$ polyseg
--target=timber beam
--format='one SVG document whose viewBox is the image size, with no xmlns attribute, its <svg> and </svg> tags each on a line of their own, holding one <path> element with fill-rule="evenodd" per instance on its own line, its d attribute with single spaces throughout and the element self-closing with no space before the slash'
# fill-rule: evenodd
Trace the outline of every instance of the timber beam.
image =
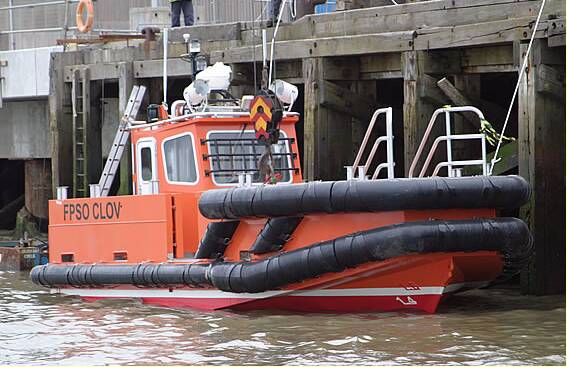
<svg viewBox="0 0 567 367">
<path fill-rule="evenodd" d="M 369 121 L 375 110 L 375 101 L 360 94 L 352 91 L 328 80 L 323 80 L 319 86 L 320 105 L 333 110 L 356 118 L 362 121 Z"/>
<path fill-rule="evenodd" d="M 459 106 L 474 106 L 480 109 L 485 115 L 489 121 L 499 121 L 503 122 L 505 120 L 506 112 L 503 108 L 491 102 L 481 99 L 467 96 L 464 91 L 457 88 L 446 78 L 443 78 L 436 83 L 440 89 L 450 100 L 452 105 Z M 478 119 L 475 115 L 468 113 L 462 115 L 475 129 L 479 128 Z"/>
<path fill-rule="evenodd" d="M 278 59 L 334 56 L 415 50 L 425 50 L 484 45 L 494 45 L 521 40 L 529 39 L 539 8 L 540 1 L 527 0 L 444 0 L 347 11 L 322 15 L 308 16 L 291 24 L 280 27 L 276 51 Z M 549 0 L 546 5 L 543 17 L 536 34 L 536 38 L 547 38 L 551 30 L 558 43 L 565 33 L 564 28 L 565 6 L 561 0 Z M 254 42 L 255 37 L 243 35 L 241 47 L 234 47 L 229 50 L 213 52 L 211 56 L 214 61 L 226 60 L 230 62 L 250 62 L 255 53 L 257 60 L 261 55 L 261 47 Z M 407 45 L 404 41 L 408 41 L 407 36 L 411 35 L 411 44 Z M 373 42 L 373 38 L 377 38 L 381 42 Z"/>
<path fill-rule="evenodd" d="M 538 13 L 541 1 L 535 0 L 441 0 L 400 4 L 396 6 L 385 6 L 338 12 L 320 15 L 309 15 L 293 23 L 281 25 L 278 31 L 278 40 L 296 40 L 358 35 L 389 32 L 410 31 L 421 29 L 425 29 L 449 27 L 507 20 L 523 17 L 530 17 L 533 21 Z M 557 18 L 565 15 L 565 3 L 560 0 L 547 0 L 542 19 Z M 257 43 L 254 30 L 243 30 L 242 35 L 243 44 L 249 45 Z M 268 39 L 272 40 L 273 28 L 268 30 Z"/>
<path fill-rule="evenodd" d="M 98 64 L 91 64 L 87 65 L 90 71 L 90 80 L 118 80 L 121 76 L 120 71 L 123 64 L 130 61 L 117 61 L 117 62 Z M 144 61 L 132 61 L 134 77 L 141 79 L 146 78 L 159 78 L 163 76 L 163 60 L 146 60 Z M 168 76 L 173 77 L 189 77 L 192 75 L 191 64 L 179 58 L 173 58 L 168 60 Z M 74 66 L 68 66 L 64 68 L 65 82 L 71 82 L 73 70 L 77 67 Z"/>
</svg>

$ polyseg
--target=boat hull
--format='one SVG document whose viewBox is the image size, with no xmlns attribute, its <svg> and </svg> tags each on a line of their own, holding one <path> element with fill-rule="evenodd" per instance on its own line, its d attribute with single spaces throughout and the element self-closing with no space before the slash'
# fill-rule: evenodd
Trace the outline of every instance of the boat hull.
<svg viewBox="0 0 567 367">
<path fill-rule="evenodd" d="M 330 274 L 282 289 L 256 293 L 233 293 L 210 288 L 140 288 L 129 286 L 123 286 L 111 288 L 53 288 L 53 292 L 82 297 L 86 301 L 121 298 L 141 300 L 145 303 L 159 306 L 189 308 L 203 310 L 226 310 L 239 311 L 262 310 L 283 310 L 301 312 L 384 312 L 402 310 L 419 310 L 431 313 L 435 312 L 439 304 L 445 296 L 463 290 L 484 286 L 496 278 L 501 271 L 502 263 L 501 257 L 497 252 L 482 251 L 470 253 L 453 253 L 409 255 L 377 263 L 369 264 L 338 273 Z"/>
</svg>

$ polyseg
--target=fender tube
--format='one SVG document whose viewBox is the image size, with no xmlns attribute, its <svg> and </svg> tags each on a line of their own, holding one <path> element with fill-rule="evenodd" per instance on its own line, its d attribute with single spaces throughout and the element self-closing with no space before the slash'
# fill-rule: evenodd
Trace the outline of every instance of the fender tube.
<svg viewBox="0 0 567 367">
<path fill-rule="evenodd" d="M 92 288 L 113 285 L 133 285 L 141 287 L 154 287 L 172 285 L 204 286 L 208 282 L 205 277 L 209 264 L 193 264 L 180 266 L 173 264 L 159 264 L 143 263 L 145 264 L 99 265 L 95 264 L 87 265 L 69 265 L 65 266 L 55 265 L 45 265 L 34 267 L 30 274 L 33 282 L 46 287 L 67 286 Z"/>
<path fill-rule="evenodd" d="M 261 254 L 281 250 L 283 247 L 289 240 L 291 236 L 301 221 L 303 217 L 280 217 L 278 218 L 270 218 L 258 236 L 251 248 L 250 251 L 255 254 Z"/>
<path fill-rule="evenodd" d="M 526 224 L 517 218 L 499 218 L 470 220 L 409 222 L 352 234 L 267 258 L 257 262 L 246 262 L 197 264 L 68 265 L 41 265 L 32 269 L 31 278 L 34 283 L 48 287 L 68 286 L 99 287 L 104 285 L 131 284 L 142 287 L 186 286 L 213 286 L 221 290 L 236 293 L 256 293 L 279 288 L 332 272 L 339 272 L 368 262 L 385 260 L 408 254 L 468 251 L 500 251 L 503 256 L 504 266 L 502 278 L 512 276 L 524 267 L 531 255 L 533 240 Z"/>
<path fill-rule="evenodd" d="M 232 238 L 239 224 L 239 221 L 226 221 L 222 222 L 217 222 L 209 223 L 197 250 L 194 258 L 201 259 L 217 258 L 222 257 L 228 244 Z"/>
<path fill-rule="evenodd" d="M 329 182 L 313 182 L 289 185 L 271 185 L 212 190 L 203 193 L 199 201 L 199 208 L 202 215 L 210 219 L 236 219 L 246 217 L 267 217 L 294 216 L 312 213 L 363 212 L 403 210 L 441 209 L 456 208 L 487 208 L 510 209 L 519 207 L 529 200 L 530 194 L 529 184 L 521 176 L 475 176 L 473 177 L 449 178 L 441 177 L 360 181 L 356 180 Z"/>
</svg>

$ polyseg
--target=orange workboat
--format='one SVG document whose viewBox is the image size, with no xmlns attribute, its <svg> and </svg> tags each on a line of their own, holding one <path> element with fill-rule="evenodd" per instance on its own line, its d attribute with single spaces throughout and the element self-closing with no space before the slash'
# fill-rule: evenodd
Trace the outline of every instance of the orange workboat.
<svg viewBox="0 0 567 367">
<path fill-rule="evenodd" d="M 236 99 L 228 94 L 227 67 L 219 63 L 203 72 L 186 90 L 183 99 L 172 104 L 170 113 L 163 105 L 149 105 L 148 118 L 140 122 L 135 119 L 145 88 L 135 87 L 100 182 L 90 187 L 90 198 L 67 198 L 65 187 L 58 190 L 58 198 L 49 202 L 49 264 L 32 269 L 33 282 L 51 288 L 53 292 L 79 296 L 86 300 L 113 298 L 135 298 L 157 305 L 215 310 L 281 309 L 320 312 L 352 312 L 418 309 L 433 313 L 444 296 L 461 290 L 484 286 L 519 272 L 531 254 L 532 238 L 526 224 L 517 219 L 497 217 L 498 210 L 517 208 L 529 199 L 530 190 L 525 180 L 517 176 L 490 176 L 484 134 L 455 135 L 451 131 L 451 113 L 474 113 L 482 120 L 482 113 L 473 107 L 446 107 L 438 110 L 432 118 L 407 178 L 394 178 L 393 145 L 391 109 L 379 109 L 373 117 L 359 153 L 345 181 L 303 182 L 295 128 L 300 116 L 290 111 L 298 91 L 293 86 L 279 80 L 261 94 Z M 123 148 L 130 137 L 132 150 L 134 194 L 130 196 L 108 196 Z M 479 143 L 483 154 L 481 160 L 452 160 L 451 143 L 455 139 Z M 428 157 L 420 159 L 438 115 L 446 116 L 446 135 L 437 138 Z M 425 176 L 440 141 L 447 142 L 447 159 L 436 166 L 431 176 Z M 366 148 L 381 119 L 385 118 L 386 134 L 376 139 L 368 154 Z M 462 169 L 476 165 L 483 174 L 465 177 Z M 380 164 L 374 158 L 384 142 L 387 160 Z M 420 177 L 412 177 L 415 167 L 423 161 Z M 446 167 L 447 177 L 436 176 Z"/>
</svg>

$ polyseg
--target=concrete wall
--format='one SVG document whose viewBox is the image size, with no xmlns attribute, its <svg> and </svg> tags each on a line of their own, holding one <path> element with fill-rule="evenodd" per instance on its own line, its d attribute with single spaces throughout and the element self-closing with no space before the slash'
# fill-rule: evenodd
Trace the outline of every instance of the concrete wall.
<svg viewBox="0 0 567 367">
<path fill-rule="evenodd" d="M 2 109 L 0 109 L 0 158 L 15 159 L 46 158 L 50 158 L 51 154 L 51 147 L 48 106 L 47 100 L 36 100 L 32 101 L 5 102 Z"/>
<path fill-rule="evenodd" d="M 3 99 L 12 98 L 25 98 L 46 97 L 49 93 L 49 69 L 51 52 L 55 52 L 62 51 L 62 46 L 50 47 L 9 51 L 0 51 L 0 59 L 7 63 L 0 72 L 4 78 L 1 83 L 1 94 Z"/>
</svg>

